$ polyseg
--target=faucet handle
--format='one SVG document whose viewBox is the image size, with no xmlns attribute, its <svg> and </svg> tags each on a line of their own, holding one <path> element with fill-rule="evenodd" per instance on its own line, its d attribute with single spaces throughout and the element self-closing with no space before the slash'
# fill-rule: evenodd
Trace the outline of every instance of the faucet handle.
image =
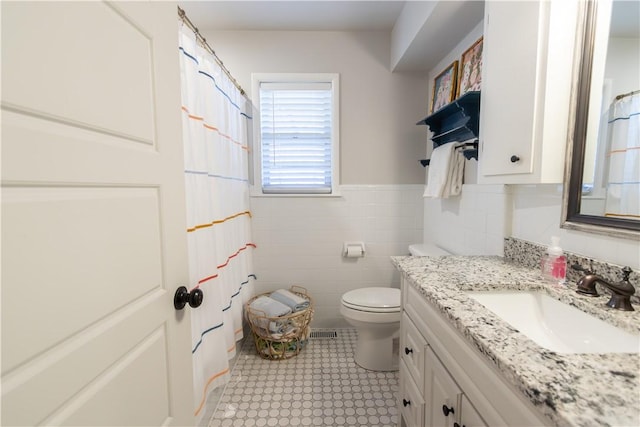
<svg viewBox="0 0 640 427">
<path fill-rule="evenodd" d="M 589 269 L 581 266 L 580 264 L 576 263 L 571 266 L 571 267 L 573 270 L 578 271 L 585 273 L 585 275 L 589 275 L 594 273 Z"/>
<path fill-rule="evenodd" d="M 632 270 L 628 265 L 621 269 L 623 277 L 622 280 L 624 282 L 629 281 L 629 277 L 632 271 Z"/>
</svg>

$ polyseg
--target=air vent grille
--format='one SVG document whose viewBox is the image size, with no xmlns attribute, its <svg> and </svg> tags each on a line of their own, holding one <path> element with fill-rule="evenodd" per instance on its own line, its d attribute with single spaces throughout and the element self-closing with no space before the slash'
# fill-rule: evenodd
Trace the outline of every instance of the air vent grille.
<svg viewBox="0 0 640 427">
<path fill-rule="evenodd" d="M 332 339 L 337 338 L 337 331 L 333 330 L 313 330 L 315 331 L 311 331 L 310 337 L 316 339 Z"/>
</svg>

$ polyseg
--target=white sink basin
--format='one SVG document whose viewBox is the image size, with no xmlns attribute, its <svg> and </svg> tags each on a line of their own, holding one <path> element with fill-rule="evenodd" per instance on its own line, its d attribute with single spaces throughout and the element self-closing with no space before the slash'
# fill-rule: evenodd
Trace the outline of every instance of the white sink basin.
<svg viewBox="0 0 640 427">
<path fill-rule="evenodd" d="M 611 325 L 576 308 L 561 302 L 541 292 L 515 291 L 480 291 L 478 292 L 466 292 L 469 296 L 479 302 L 492 312 L 542 347 L 560 353 L 640 353 L 640 335 L 635 335 L 624 330 Z"/>
</svg>

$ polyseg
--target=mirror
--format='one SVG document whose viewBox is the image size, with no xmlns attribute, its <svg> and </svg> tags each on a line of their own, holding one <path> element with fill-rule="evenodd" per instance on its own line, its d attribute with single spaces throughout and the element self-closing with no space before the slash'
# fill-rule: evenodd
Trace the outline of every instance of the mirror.
<svg viewBox="0 0 640 427">
<path fill-rule="evenodd" d="M 571 109 L 573 118 L 574 131 L 568 142 L 564 191 L 562 227 L 640 240 L 640 11 L 640 2 L 619 0 L 594 0 L 583 2 L 578 30 L 573 92 Z"/>
</svg>

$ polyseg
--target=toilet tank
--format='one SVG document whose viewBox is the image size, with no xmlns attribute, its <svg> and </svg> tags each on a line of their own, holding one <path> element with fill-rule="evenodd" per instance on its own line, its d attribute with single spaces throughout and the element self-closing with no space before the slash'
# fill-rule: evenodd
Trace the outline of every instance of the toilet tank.
<svg viewBox="0 0 640 427">
<path fill-rule="evenodd" d="M 443 249 L 432 243 L 424 243 L 420 244 L 413 244 L 409 246 L 409 251 L 412 256 L 431 256 L 452 255 L 451 253 Z"/>
</svg>

